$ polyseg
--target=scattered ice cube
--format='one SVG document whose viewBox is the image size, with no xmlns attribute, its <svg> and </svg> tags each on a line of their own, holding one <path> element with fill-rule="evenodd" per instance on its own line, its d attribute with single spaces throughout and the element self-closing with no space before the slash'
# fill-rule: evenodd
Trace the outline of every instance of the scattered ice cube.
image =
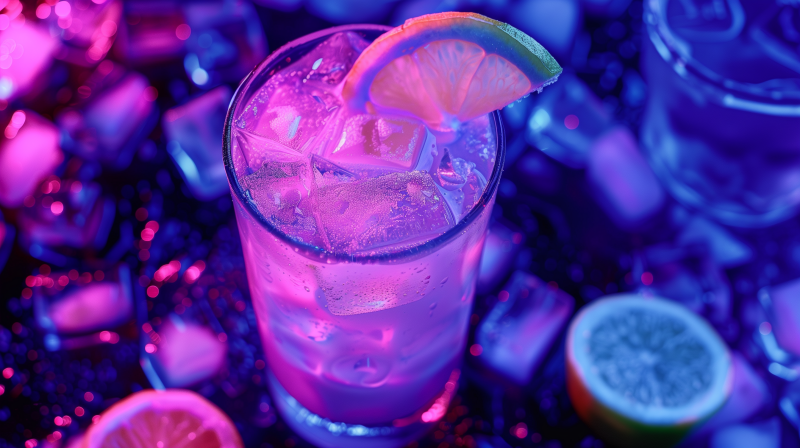
<svg viewBox="0 0 800 448">
<path fill-rule="evenodd" d="M 155 333 L 158 341 L 156 349 L 152 355 L 154 369 L 167 387 L 183 387 L 190 386 L 213 376 L 224 366 L 227 354 L 227 344 L 221 341 L 210 328 L 193 322 L 186 322 L 175 314 L 170 314 L 165 323 L 155 332 L 151 333 L 146 341 L 150 344 Z"/>
<path fill-rule="evenodd" d="M 724 228 L 702 217 L 694 217 L 689 221 L 676 238 L 676 242 L 681 245 L 696 244 L 707 244 L 712 258 L 723 267 L 729 268 L 741 265 L 749 261 L 753 256 L 753 252 L 747 244 L 737 238 Z"/>
<path fill-rule="evenodd" d="M 454 219 L 429 174 L 415 171 L 388 174 L 375 178 L 369 178 L 318 189 L 321 222 L 332 250 L 339 252 L 354 253 L 373 252 L 396 247 L 396 245 L 409 246 L 437 237 L 454 225 Z"/>
<path fill-rule="evenodd" d="M 567 72 L 559 76 L 559 81 L 546 90 L 536 98 L 528 123 L 526 138 L 529 143 L 554 159 L 571 168 L 582 168 L 586 165 L 590 149 L 594 141 L 611 127 L 612 121 L 608 113 L 594 93 L 574 74 Z"/>
<path fill-rule="evenodd" d="M 148 79 L 139 73 L 130 72 L 115 84 L 95 95 L 90 96 L 88 101 L 77 108 L 67 108 L 56 117 L 56 121 L 62 132 L 62 145 L 65 150 L 76 154 L 86 159 L 99 161 L 114 168 L 121 169 L 129 165 L 136 149 L 156 124 L 158 113 Z"/>
<path fill-rule="evenodd" d="M 31 195 L 42 179 L 53 173 L 63 160 L 63 154 L 59 147 L 59 133 L 57 128 L 47 120 L 30 111 L 17 110 L 13 113 L 5 128 L 5 138 L 0 144 L 0 205 L 13 208 L 21 205 L 26 196 Z"/>
<path fill-rule="evenodd" d="M 477 284 L 477 293 L 482 294 L 493 291 L 510 271 L 515 257 L 521 248 L 525 237 L 524 233 L 512 230 L 501 222 L 496 221 L 490 224 L 485 241 L 481 259 Z"/>
<path fill-rule="evenodd" d="M 324 245 L 318 228 L 315 211 L 316 201 L 312 194 L 313 184 L 313 177 L 309 163 L 304 157 L 297 155 L 295 159 L 271 160 L 265 162 L 261 168 L 252 174 L 241 178 L 241 183 L 245 193 L 264 217 L 286 235 L 303 242 L 320 247 Z"/>
<path fill-rule="evenodd" d="M 649 165 L 640 152 L 637 144 L 629 129 L 622 127 L 615 127 L 593 143 L 588 156 L 587 177 L 596 198 L 608 215 L 619 227 L 629 229 L 641 225 L 661 209 L 665 201 L 665 194 Z"/>
<path fill-rule="evenodd" d="M 31 91 L 39 90 L 47 85 L 48 81 L 46 77 L 42 76 L 52 61 L 52 54 L 57 47 L 59 41 L 49 33 L 34 20 L 25 20 L 25 15 L 21 15 L 10 24 L 7 20 L 0 37 L 0 99 L 9 102 Z M 10 15 L 5 14 L 6 20 Z"/>
<path fill-rule="evenodd" d="M 776 348 L 790 356 L 800 358 L 800 300 L 800 278 L 789 282 L 763 289 L 759 293 L 759 299 L 769 319 L 769 329 L 759 329 L 761 334 L 765 333 L 774 335 L 774 340 L 778 343 Z M 771 358 L 780 362 L 780 356 L 771 356 L 767 355 Z"/>
<path fill-rule="evenodd" d="M 401 117 L 391 118 L 365 114 L 356 114 L 345 118 L 340 136 L 332 138 L 322 149 L 322 155 L 327 159 L 346 167 L 361 168 L 373 167 L 409 171 L 415 167 L 427 140 L 433 137 L 421 122 Z"/>
<path fill-rule="evenodd" d="M 83 183 L 76 180 L 59 178 L 52 176 L 44 180 L 39 191 L 29 199 L 31 207 L 25 207 L 19 217 L 21 232 L 20 242 L 35 257 L 39 258 L 44 248 L 55 248 L 65 246 L 75 248 L 91 247 L 98 249 L 104 247 L 114 218 L 115 210 L 113 198 L 103 197 L 99 184 L 91 182 Z"/>
<path fill-rule="evenodd" d="M 651 247 L 644 251 L 642 271 L 634 270 L 636 276 L 649 275 L 646 288 L 658 296 L 679 302 L 695 312 L 704 316 L 713 323 L 727 322 L 731 317 L 732 302 L 730 288 L 727 278 L 719 265 L 715 263 L 704 245 L 677 247 L 664 244 Z"/>
<path fill-rule="evenodd" d="M 184 60 L 184 67 L 191 81 L 202 88 L 211 88 L 221 83 L 241 80 L 246 74 L 268 54 L 266 38 L 257 13 L 251 2 L 242 0 L 229 0 L 227 1 L 204 1 L 182 2 L 187 24 L 190 28 L 191 32 L 185 42 L 188 53 Z M 185 62 L 189 59 L 197 59 L 197 65 L 193 67 Z"/>
<path fill-rule="evenodd" d="M 108 330 L 125 322 L 133 317 L 133 304 L 131 278 L 127 265 L 122 264 L 113 275 L 103 281 L 94 281 L 89 273 L 70 278 L 68 272 L 61 275 L 54 274 L 48 278 L 59 281 L 63 278 L 70 279 L 63 290 L 43 286 L 37 287 L 34 291 L 34 311 L 38 325 L 46 331 L 62 334 L 82 333 L 101 330 Z"/>
<path fill-rule="evenodd" d="M 718 431 L 712 436 L 709 445 L 710 448 L 747 448 L 751 447 L 768 448 L 781 448 L 781 434 L 780 421 L 778 417 L 774 417 L 770 419 L 762 422 L 751 424 L 742 424 L 729 426 Z"/>
<path fill-rule="evenodd" d="M 697 435 L 701 435 L 729 425 L 742 422 L 754 415 L 766 405 L 770 403 L 771 397 L 767 385 L 764 380 L 741 354 L 733 351 L 733 367 L 734 371 L 732 388 L 730 397 L 719 411 L 695 431 Z"/>
<path fill-rule="evenodd" d="M 476 334 L 476 342 L 484 349 L 479 359 L 519 384 L 526 384 L 568 322 L 574 307 L 574 299 L 560 289 L 552 288 L 536 276 L 517 270 L 498 296 L 498 302 L 478 327 Z"/>
<path fill-rule="evenodd" d="M 167 149 L 190 190 L 195 197 L 206 200 L 213 199 L 228 192 L 228 184 L 224 166 L 220 153 L 220 138 L 232 91 L 226 86 L 221 86 L 165 113 L 162 122 L 162 127 L 168 141 Z"/>
</svg>

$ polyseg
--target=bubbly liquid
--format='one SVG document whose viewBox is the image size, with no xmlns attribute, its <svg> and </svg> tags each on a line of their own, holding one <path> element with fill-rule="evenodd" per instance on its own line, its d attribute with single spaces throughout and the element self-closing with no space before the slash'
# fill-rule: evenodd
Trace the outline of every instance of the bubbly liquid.
<svg viewBox="0 0 800 448">
<path fill-rule="evenodd" d="M 464 123 L 458 133 L 437 136 L 413 117 L 360 114 L 345 110 L 337 92 L 343 78 L 367 43 L 355 32 L 336 33 L 281 70 L 270 73 L 270 78 L 235 111 L 232 138 L 232 163 L 247 203 L 234 198 L 249 282 L 270 369 L 287 392 L 310 411 L 332 421 L 368 425 L 390 425 L 429 406 L 460 362 L 474 293 L 477 270 L 493 199 L 482 207 L 481 213 L 457 236 L 429 251 L 369 263 L 343 262 L 341 255 L 390 255 L 420 245 L 446 232 L 467 216 L 482 195 L 494 167 L 497 143 L 490 115 Z M 304 250 L 267 230 L 250 212 L 255 211 L 291 240 L 324 249 L 325 253 Z"/>
</svg>

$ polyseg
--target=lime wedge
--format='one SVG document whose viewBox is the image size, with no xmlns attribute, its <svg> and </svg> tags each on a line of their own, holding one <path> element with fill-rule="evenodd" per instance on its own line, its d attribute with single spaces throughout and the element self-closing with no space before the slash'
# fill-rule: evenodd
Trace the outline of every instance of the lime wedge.
<svg viewBox="0 0 800 448">
<path fill-rule="evenodd" d="M 571 324 L 566 343 L 567 386 L 570 397 L 577 412 L 599 435 L 616 445 L 627 447 L 673 447 L 694 427 L 714 414 L 727 401 L 732 385 L 731 355 L 727 347 L 712 327 L 703 319 L 682 306 L 670 301 L 629 294 L 620 294 L 599 300 L 582 309 Z"/>
<path fill-rule="evenodd" d="M 409 114 L 425 121 L 429 127 L 439 130 L 457 129 L 460 123 L 501 108 L 526 95 L 556 81 L 562 69 L 552 56 L 532 38 L 512 26 L 475 13 L 446 12 L 413 18 L 375 40 L 358 58 L 342 85 L 342 97 L 352 110 L 373 112 L 380 111 Z"/>
</svg>

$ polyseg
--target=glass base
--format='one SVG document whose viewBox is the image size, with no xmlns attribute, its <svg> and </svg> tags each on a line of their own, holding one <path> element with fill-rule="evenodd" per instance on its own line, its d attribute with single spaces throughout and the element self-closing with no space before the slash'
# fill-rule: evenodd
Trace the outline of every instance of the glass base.
<svg viewBox="0 0 800 448">
<path fill-rule="evenodd" d="M 277 410 L 289 427 L 307 441 L 321 448 L 400 448 L 428 432 L 445 415 L 457 388 L 457 381 L 461 371 L 456 369 L 452 373 L 442 392 L 427 405 L 412 415 L 404 418 L 397 419 L 384 425 L 372 426 L 335 422 L 311 412 L 303 406 L 285 390 L 271 372 L 267 373 L 268 386 Z"/>
</svg>

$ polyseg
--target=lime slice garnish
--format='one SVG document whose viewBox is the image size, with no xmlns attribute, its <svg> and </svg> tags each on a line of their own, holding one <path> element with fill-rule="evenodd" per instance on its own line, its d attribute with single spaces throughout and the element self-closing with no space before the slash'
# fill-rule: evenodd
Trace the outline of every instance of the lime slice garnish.
<svg viewBox="0 0 800 448">
<path fill-rule="evenodd" d="M 584 308 L 572 322 L 567 339 L 567 372 L 569 393 L 578 414 L 601 435 L 620 446 L 671 446 L 679 442 L 691 428 L 710 417 L 723 405 L 730 393 L 732 382 L 731 356 L 726 345 L 707 322 L 681 305 L 666 300 L 621 294 L 600 300 Z"/>
<path fill-rule="evenodd" d="M 413 18 L 376 39 L 358 58 L 342 86 L 342 97 L 352 110 L 399 112 L 412 115 L 424 121 L 432 129 L 447 130 L 457 128 L 459 124 L 507 105 L 555 81 L 562 69 L 552 56 L 532 38 L 512 26 L 475 13 L 446 12 Z"/>
</svg>

